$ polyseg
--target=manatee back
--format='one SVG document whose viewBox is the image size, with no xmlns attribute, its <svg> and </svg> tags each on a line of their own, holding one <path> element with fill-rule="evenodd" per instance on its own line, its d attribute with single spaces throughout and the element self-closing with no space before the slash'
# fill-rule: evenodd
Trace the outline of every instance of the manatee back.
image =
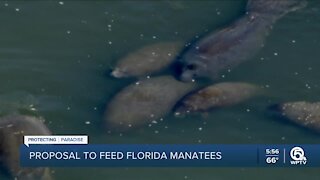
<svg viewBox="0 0 320 180">
<path fill-rule="evenodd" d="M 116 78 L 131 77 L 140 77 L 150 75 L 158 72 L 164 69 L 170 65 L 174 61 L 180 50 L 183 46 L 183 42 L 161 42 L 144 47 L 138 50 L 131 53 L 122 59 L 120 59 L 115 68 L 112 72 L 111 75 Z"/>
<path fill-rule="evenodd" d="M 314 103 L 303 101 L 299 101 L 301 102 L 292 102 L 281 104 L 280 107 L 283 116 L 284 116 L 293 122 L 304 127 L 306 127 L 314 130 L 318 132 L 320 132 L 320 102 L 316 102 Z"/>
<path fill-rule="evenodd" d="M 190 94 L 183 98 L 180 103 L 176 109 L 176 115 L 183 114 L 190 112 L 205 111 L 203 112 L 216 108 L 230 106 L 235 105 L 261 93 L 259 88 L 255 85 L 247 83 L 237 82 L 224 82 L 222 83 L 214 84 L 210 86 L 204 88 Z"/>
<path fill-rule="evenodd" d="M 176 80 L 170 76 L 161 76 L 159 77 L 143 80 L 136 84 L 132 84 L 125 88 L 116 95 L 111 101 L 108 105 L 106 111 L 105 115 L 106 129 L 113 131 L 124 131 L 129 129 L 140 126 L 149 122 L 150 123 L 154 120 L 158 120 L 170 112 L 173 107 L 179 99 L 189 92 L 194 89 L 195 85 L 194 83 L 184 83 Z"/>
<path fill-rule="evenodd" d="M 301 9 L 307 6 L 307 1 L 305 0 L 248 0 L 247 7 L 247 12 L 250 13 L 256 13 L 262 15 L 266 15 L 264 16 L 269 17 L 273 20 L 276 20 L 287 14 L 287 13 Z"/>
</svg>

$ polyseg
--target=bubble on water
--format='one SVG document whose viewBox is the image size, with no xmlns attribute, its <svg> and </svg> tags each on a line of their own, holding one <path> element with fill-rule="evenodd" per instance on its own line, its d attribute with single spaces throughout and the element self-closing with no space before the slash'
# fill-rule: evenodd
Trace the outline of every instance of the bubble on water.
<svg viewBox="0 0 320 180">
<path fill-rule="evenodd" d="M 184 176 L 184 179 L 188 179 L 188 176 Z"/>
<path fill-rule="evenodd" d="M 286 140 L 286 137 L 282 136 L 284 137 L 281 137 L 281 140 L 284 140 L 282 141 Z"/>
<path fill-rule="evenodd" d="M 124 134 L 120 133 L 119 136 L 122 137 L 123 135 Z"/>
<path fill-rule="evenodd" d="M 69 30 L 67 30 L 67 34 L 71 34 L 71 31 Z"/>
<path fill-rule="evenodd" d="M 201 127 L 199 127 L 198 130 L 201 131 L 204 129 Z"/>
<path fill-rule="evenodd" d="M 60 5 L 64 5 L 64 2 L 62 1 L 59 2 Z"/>
<path fill-rule="evenodd" d="M 4 6 L 8 7 L 10 5 L 7 3 L 5 3 Z"/>
<path fill-rule="evenodd" d="M 185 47 L 189 47 L 191 44 L 192 43 L 187 43 L 186 42 Z"/>
<path fill-rule="evenodd" d="M 246 109 L 247 113 L 248 112 L 252 111 L 250 109 Z"/>
<path fill-rule="evenodd" d="M 21 10 L 19 8 L 15 8 L 15 11 L 19 12 Z"/>
<path fill-rule="evenodd" d="M 111 45 L 112 45 L 112 41 L 108 41 L 108 44 Z"/>
<path fill-rule="evenodd" d="M 157 134 L 160 132 L 157 130 L 155 130 L 154 133 Z"/>
<path fill-rule="evenodd" d="M 305 84 L 305 86 L 307 89 L 311 89 L 311 86 L 309 84 Z"/>
<path fill-rule="evenodd" d="M 265 87 L 266 88 L 270 88 L 270 85 L 266 84 Z"/>
<path fill-rule="evenodd" d="M 202 140 L 200 139 L 199 138 L 198 143 L 202 143 Z"/>
<path fill-rule="evenodd" d="M 145 78 L 150 79 L 150 76 L 148 76 Z"/>
<path fill-rule="evenodd" d="M 138 81 L 134 84 L 139 85 L 141 83 Z"/>
<path fill-rule="evenodd" d="M 247 127 L 244 129 L 249 130 L 249 128 Z"/>
<path fill-rule="evenodd" d="M 296 43 L 296 40 L 293 40 L 290 42 L 295 43 Z"/>
<path fill-rule="evenodd" d="M 108 24 L 107 27 L 110 28 L 113 26 L 110 24 Z"/>
<path fill-rule="evenodd" d="M 221 15 L 221 13 L 219 9 L 218 8 L 214 9 L 216 10 L 216 14 L 219 15 Z"/>
<path fill-rule="evenodd" d="M 261 61 L 265 61 L 263 60 L 266 58 L 262 57 L 260 59 Z"/>
<path fill-rule="evenodd" d="M 276 52 L 274 52 L 274 56 L 278 56 L 278 53 Z"/>
<path fill-rule="evenodd" d="M 168 126 L 166 126 L 163 128 L 168 129 Z"/>
<path fill-rule="evenodd" d="M 128 124 L 128 127 L 131 128 L 133 126 L 130 124 Z"/>
<path fill-rule="evenodd" d="M 71 110 L 71 106 L 70 108 L 68 105 L 67 110 Z"/>
<path fill-rule="evenodd" d="M 153 124 L 157 124 L 158 122 L 155 120 L 152 121 Z"/>
<path fill-rule="evenodd" d="M 294 75 L 298 75 L 299 73 L 298 72 L 294 72 Z"/>
<path fill-rule="evenodd" d="M 157 39 L 157 37 L 155 36 L 151 37 L 154 39 Z"/>
<path fill-rule="evenodd" d="M 92 109 L 97 110 L 97 107 L 95 107 Z"/>
<path fill-rule="evenodd" d="M 90 125 L 92 123 L 89 121 L 85 121 L 86 126 L 87 125 Z"/>
<path fill-rule="evenodd" d="M 312 69 L 312 67 L 308 67 L 308 70 L 311 71 Z"/>
</svg>

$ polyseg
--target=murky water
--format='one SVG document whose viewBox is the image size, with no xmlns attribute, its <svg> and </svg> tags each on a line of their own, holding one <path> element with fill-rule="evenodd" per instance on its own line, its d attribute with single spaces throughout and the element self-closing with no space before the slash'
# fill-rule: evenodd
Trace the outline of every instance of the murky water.
<svg viewBox="0 0 320 180">
<path fill-rule="evenodd" d="M 106 103 L 115 93 L 132 81 L 111 78 L 108 73 L 118 59 L 139 48 L 152 43 L 173 40 L 186 42 L 194 37 L 219 28 L 229 23 L 243 14 L 246 1 L 191 1 L 66 1 L 62 3 L 55 1 L 0 1 L 0 115 L 18 112 L 43 116 L 47 121 L 49 128 L 56 134 L 89 134 L 91 143 L 196 143 L 319 143 L 320 136 L 289 123 L 283 122 L 268 113 L 265 107 L 277 102 L 302 100 L 319 101 L 320 78 L 320 5 L 319 1 L 311 1 L 306 9 L 292 13 L 277 22 L 263 49 L 251 60 L 226 74 L 220 81 L 244 81 L 258 84 L 266 87 L 267 91 L 265 96 L 231 108 L 220 109 L 208 114 L 208 116 L 194 115 L 184 118 L 166 117 L 164 122 L 129 133 L 108 135 L 101 127 L 103 113 Z M 296 179 L 307 178 L 311 180 L 319 179 L 319 169 L 292 169 L 223 168 L 53 168 L 55 179 L 142 179 L 214 179 L 219 180 L 236 179 Z M 0 174 L 0 179 L 8 179 L 4 174 Z"/>
</svg>

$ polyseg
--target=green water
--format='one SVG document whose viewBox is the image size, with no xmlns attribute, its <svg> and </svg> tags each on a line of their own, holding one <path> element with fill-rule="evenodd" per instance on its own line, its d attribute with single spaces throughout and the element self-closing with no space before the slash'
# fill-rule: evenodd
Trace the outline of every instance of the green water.
<svg viewBox="0 0 320 180">
<path fill-rule="evenodd" d="M 152 127 L 145 127 L 134 132 L 119 134 L 108 134 L 101 128 L 102 118 L 106 103 L 119 90 L 129 84 L 132 80 L 120 80 L 111 78 L 108 73 L 117 60 L 140 47 L 153 43 L 171 40 L 187 41 L 196 36 L 228 24 L 243 14 L 246 1 L 188 1 L 65 1 L 63 6 L 56 1 L 0 1 L 0 115 L 21 112 L 42 116 L 47 120 L 48 127 L 56 134 L 89 134 L 91 143 L 170 143 L 206 144 L 217 143 L 319 143 L 320 136 L 291 124 L 282 122 L 272 116 L 265 110 L 268 105 L 278 102 L 302 100 L 319 101 L 320 78 L 320 5 L 319 1 L 311 1 L 306 9 L 288 15 L 276 23 L 272 32 L 268 38 L 265 46 L 254 58 L 228 73 L 220 81 L 244 81 L 266 86 L 267 92 L 265 96 L 231 108 L 222 109 L 209 113 L 207 117 L 195 115 L 184 118 L 167 117 L 164 122 Z M 297 179 L 306 178 L 310 180 L 319 180 L 319 169 L 247 168 L 54 168 L 54 179 L 110 179 L 121 180 L 152 179 L 167 180 L 190 179 L 196 180 L 263 179 Z M 4 174 L 0 174 L 0 179 L 9 179 Z M 35 111 L 29 105 L 34 105 Z"/>
</svg>

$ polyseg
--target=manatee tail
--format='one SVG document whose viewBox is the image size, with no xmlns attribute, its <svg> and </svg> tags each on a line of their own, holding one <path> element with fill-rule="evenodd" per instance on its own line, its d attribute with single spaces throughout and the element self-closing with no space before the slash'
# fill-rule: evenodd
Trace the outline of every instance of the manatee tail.
<svg viewBox="0 0 320 180">
<path fill-rule="evenodd" d="M 267 18 L 270 18 L 273 22 L 290 12 L 298 10 L 303 8 L 307 6 L 307 1 L 305 0 L 248 0 L 247 7 L 247 11 L 248 13 L 252 13 L 262 15 Z"/>
</svg>

